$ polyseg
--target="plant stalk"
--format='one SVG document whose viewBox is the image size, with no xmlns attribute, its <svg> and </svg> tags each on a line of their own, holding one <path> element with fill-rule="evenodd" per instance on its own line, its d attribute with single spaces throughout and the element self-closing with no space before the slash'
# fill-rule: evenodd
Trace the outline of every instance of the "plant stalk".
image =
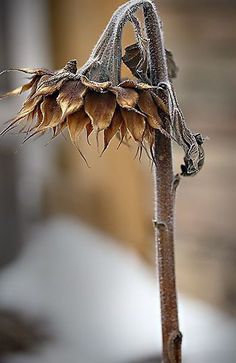
<svg viewBox="0 0 236 363">
<path fill-rule="evenodd" d="M 178 310 L 177 299 L 175 271 L 174 240 L 174 216 L 175 194 L 178 179 L 175 179 L 173 173 L 171 140 L 156 130 L 154 150 L 155 163 L 154 168 L 154 191 L 155 197 L 154 201 L 155 205 L 154 214 L 155 240 L 157 259 L 157 265 L 159 277 L 161 308 L 162 329 L 163 351 L 163 363 L 181 363 L 181 348 L 182 336 L 179 330 Z M 149 41 L 151 72 L 151 84 L 156 85 L 160 82 L 169 82 L 166 61 L 165 50 L 163 46 L 163 38 L 160 20 L 157 16 L 153 18 L 153 8 L 150 12 L 150 5 L 144 7 L 144 11 L 146 30 Z M 170 132 L 169 119 L 165 117 L 163 120 L 165 131 Z"/>
</svg>

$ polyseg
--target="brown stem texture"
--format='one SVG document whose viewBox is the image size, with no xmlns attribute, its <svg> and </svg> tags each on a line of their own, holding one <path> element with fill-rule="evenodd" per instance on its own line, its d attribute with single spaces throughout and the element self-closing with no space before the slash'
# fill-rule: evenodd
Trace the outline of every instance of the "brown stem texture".
<svg viewBox="0 0 236 363">
<path fill-rule="evenodd" d="M 154 170 L 155 207 L 154 216 L 155 235 L 160 291 L 163 347 L 163 363 L 181 363 L 181 348 L 182 336 L 179 330 L 175 269 L 174 242 L 174 215 L 175 193 L 175 187 L 172 162 L 172 151 L 171 140 L 156 130 L 154 150 L 155 161 Z M 150 12 L 150 6 L 155 7 L 149 4 L 144 8 L 146 30 L 149 41 L 149 45 L 151 68 L 151 81 L 154 86 L 161 82 L 169 82 L 168 77 L 167 66 L 161 24 L 157 14 L 153 18 L 153 8 Z M 167 118 L 163 118 L 164 127 L 167 132 L 170 132 L 169 121 Z"/>
</svg>

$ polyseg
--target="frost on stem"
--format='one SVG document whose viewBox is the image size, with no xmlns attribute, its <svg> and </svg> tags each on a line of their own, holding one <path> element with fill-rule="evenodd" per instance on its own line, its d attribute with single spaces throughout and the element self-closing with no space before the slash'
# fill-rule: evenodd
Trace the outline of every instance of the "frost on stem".
<svg viewBox="0 0 236 363">
<path fill-rule="evenodd" d="M 3 134 L 17 126 L 21 126 L 20 131 L 26 134 L 25 140 L 35 135 L 51 131 L 53 139 L 67 128 L 72 141 L 79 150 L 79 137 L 84 129 L 87 134 L 87 139 L 92 132 L 103 132 L 105 150 L 114 136 L 118 134 L 121 141 L 133 138 L 138 144 L 140 148 L 149 149 L 149 154 L 153 160 L 153 151 L 156 129 L 166 136 L 174 140 L 183 148 L 185 154 L 182 169 L 182 175 L 195 175 L 203 165 L 204 159 L 204 152 L 202 146 L 204 139 L 200 134 L 194 134 L 187 128 L 184 117 L 178 104 L 172 81 L 177 73 L 177 68 L 174 62 L 172 54 L 164 48 L 164 44 L 161 23 L 154 4 L 152 0 L 132 0 L 117 8 L 94 48 L 88 60 L 82 67 L 78 68 L 75 60 L 71 60 L 60 71 L 53 71 L 42 68 L 31 69 L 25 68 L 14 69 L 30 76 L 30 82 L 2 96 L 10 96 L 29 91 L 27 98 L 18 114 L 2 133 Z M 122 58 L 122 34 L 124 26 L 128 21 L 132 24 L 137 42 L 127 47 L 125 53 Z M 121 69 L 122 61 L 131 71 L 135 79 L 122 80 Z M 159 51 L 155 53 L 157 68 L 157 77 L 153 78 L 151 65 L 154 57 L 153 46 Z M 145 20 L 144 26 L 137 17 L 136 11 L 143 8 Z M 147 39 L 151 26 L 155 27 L 156 36 L 154 40 Z M 163 119 L 168 119 L 170 130 L 166 130 Z"/>
</svg>

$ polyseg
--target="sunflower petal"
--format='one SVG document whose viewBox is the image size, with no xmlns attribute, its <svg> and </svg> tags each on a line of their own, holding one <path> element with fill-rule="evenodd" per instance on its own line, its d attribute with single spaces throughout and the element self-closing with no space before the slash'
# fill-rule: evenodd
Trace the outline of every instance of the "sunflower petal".
<svg viewBox="0 0 236 363">
<path fill-rule="evenodd" d="M 46 130 L 44 129 L 55 127 L 59 125 L 62 119 L 62 114 L 61 110 L 54 97 L 46 97 L 44 101 L 42 102 L 40 107 L 43 117 L 42 123 L 38 126 L 40 130 Z"/>
<path fill-rule="evenodd" d="M 138 101 L 138 99 L 139 97 L 137 92 L 132 88 L 127 88 L 121 87 L 117 86 L 119 87 L 111 87 L 110 90 L 116 95 L 116 99 L 118 104 L 120 107 L 130 109 L 135 107 Z"/>
<path fill-rule="evenodd" d="M 13 90 L 2 95 L 0 95 L 0 99 L 6 97 L 10 96 L 19 95 L 24 92 L 28 91 L 34 84 L 36 81 L 35 77 L 33 77 L 30 81 L 30 82 L 23 85 Z"/>
<path fill-rule="evenodd" d="M 109 144 L 112 139 L 116 134 L 120 128 L 121 124 L 123 123 L 123 119 L 121 113 L 119 109 L 117 109 L 114 114 L 111 122 L 110 126 L 104 130 L 104 147 L 103 152 L 107 148 Z"/>
<path fill-rule="evenodd" d="M 2 75 L 2 74 L 14 71 L 17 71 L 33 75 L 36 75 L 41 76 L 45 74 L 52 75 L 54 74 L 54 72 L 50 70 L 43 68 L 10 68 L 11 69 L 4 70 L 0 72 L 0 75 Z"/>
<path fill-rule="evenodd" d="M 154 101 L 152 95 L 147 91 L 144 91 L 140 92 L 138 104 L 139 107 L 142 112 L 147 115 L 147 120 L 150 126 L 156 129 L 160 128 L 161 124 L 161 120 L 159 115 L 158 112 L 157 106 Z"/>
<path fill-rule="evenodd" d="M 31 68 L 33 69 L 29 68 L 13 68 L 15 69 L 10 69 L 11 72 L 11 70 L 14 71 L 19 71 L 24 73 L 37 75 L 41 76 L 46 74 L 50 75 L 54 74 L 54 72 L 45 68 Z"/>
<path fill-rule="evenodd" d="M 145 118 L 141 115 L 131 110 L 121 109 L 121 112 L 127 128 L 133 137 L 135 141 L 137 141 L 142 142 L 145 129 L 146 125 Z"/>
<path fill-rule="evenodd" d="M 68 115 L 67 120 L 70 137 L 73 144 L 77 145 L 78 138 L 82 131 L 84 130 L 89 123 L 90 125 L 90 119 L 85 112 L 83 108 L 79 110 L 72 114 Z"/>
<path fill-rule="evenodd" d="M 90 135 L 93 131 L 93 126 L 90 120 L 90 124 L 89 122 L 86 126 L 87 140 L 87 141 L 90 146 L 90 142 L 89 137 Z"/>
<path fill-rule="evenodd" d="M 84 101 L 83 98 L 86 92 L 87 88 L 79 81 L 67 81 L 62 87 L 60 91 L 58 98 L 57 96 L 57 101 L 61 108 L 62 112 L 63 118 L 70 114 L 79 110 L 82 106 Z"/>
<path fill-rule="evenodd" d="M 98 130 L 102 130 L 108 127 L 110 124 L 115 111 L 116 105 L 116 100 L 115 96 L 111 93 L 109 92 L 103 93 L 99 93 L 90 91 L 86 94 L 85 99 L 85 111 L 88 115 L 92 121 L 93 125 L 98 127 Z"/>
</svg>

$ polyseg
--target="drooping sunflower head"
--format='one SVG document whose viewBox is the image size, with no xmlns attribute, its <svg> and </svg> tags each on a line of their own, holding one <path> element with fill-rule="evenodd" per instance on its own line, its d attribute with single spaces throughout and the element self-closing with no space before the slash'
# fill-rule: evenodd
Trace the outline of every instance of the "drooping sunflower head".
<svg viewBox="0 0 236 363">
<path fill-rule="evenodd" d="M 200 168 L 204 158 L 203 150 L 198 141 L 186 126 L 176 100 L 171 80 L 176 74 L 177 69 L 171 53 L 164 49 L 162 35 L 159 40 L 161 52 L 160 61 L 160 67 L 169 70 L 162 79 L 158 79 L 156 83 L 151 82 L 150 55 L 150 46 L 145 30 L 138 19 L 134 14 L 142 6 L 149 6 L 156 13 L 152 0 L 131 0 L 116 10 L 85 65 L 78 69 L 76 60 L 70 60 L 60 71 L 52 71 L 42 68 L 30 69 L 26 68 L 16 69 L 30 76 L 29 82 L 18 88 L 4 95 L 5 96 L 17 95 L 27 91 L 29 93 L 21 109 L 15 118 L 2 132 L 3 134 L 15 127 L 20 125 L 20 131 L 26 134 L 25 140 L 35 135 L 50 132 L 53 139 L 65 129 L 68 129 L 71 140 L 78 148 L 80 135 L 84 129 L 88 138 L 93 131 L 103 133 L 105 151 L 114 136 L 118 135 L 121 142 L 125 139 L 132 138 L 142 148 L 149 149 L 151 156 L 157 130 L 167 137 L 175 139 L 183 148 L 185 152 L 185 164 L 182 170 L 183 175 L 190 175 L 196 173 Z M 125 54 L 122 58 L 122 30 L 128 20 L 133 26 L 137 42 L 126 48 Z M 121 73 L 121 67 L 122 61 L 131 71 L 135 79 L 122 80 Z M 164 119 L 169 119 L 169 127 L 165 127 Z"/>
</svg>

